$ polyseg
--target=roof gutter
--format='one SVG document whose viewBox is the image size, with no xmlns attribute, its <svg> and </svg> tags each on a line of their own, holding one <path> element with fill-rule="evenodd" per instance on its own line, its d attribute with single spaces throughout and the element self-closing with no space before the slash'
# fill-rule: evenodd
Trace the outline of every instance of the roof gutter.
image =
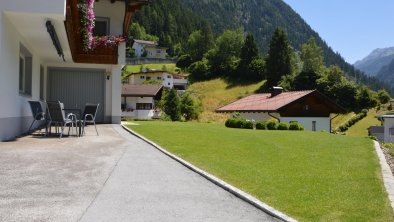
<svg viewBox="0 0 394 222">
<path fill-rule="evenodd" d="M 280 123 L 280 119 L 278 117 L 274 116 L 269 112 L 268 111 L 268 115 L 277 120 L 278 120 L 279 124 Z"/>
</svg>

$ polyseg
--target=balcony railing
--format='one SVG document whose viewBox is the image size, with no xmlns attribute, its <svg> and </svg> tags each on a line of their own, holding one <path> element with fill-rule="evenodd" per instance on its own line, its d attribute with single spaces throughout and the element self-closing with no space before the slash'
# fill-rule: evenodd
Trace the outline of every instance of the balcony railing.
<svg viewBox="0 0 394 222">
<path fill-rule="evenodd" d="M 65 25 L 67 34 L 72 56 L 74 62 L 79 63 L 109 64 L 118 64 L 118 47 L 114 47 L 98 46 L 94 50 L 90 51 L 84 51 L 83 43 L 81 34 L 80 19 L 79 13 L 78 4 L 81 0 L 67 0 L 66 11 L 66 18 Z M 150 2 L 149 0 L 129 0 L 126 8 L 123 27 L 125 35 L 128 33 L 128 29 L 131 23 L 132 17 L 134 12 Z M 113 0 L 110 2 L 114 2 Z"/>
</svg>

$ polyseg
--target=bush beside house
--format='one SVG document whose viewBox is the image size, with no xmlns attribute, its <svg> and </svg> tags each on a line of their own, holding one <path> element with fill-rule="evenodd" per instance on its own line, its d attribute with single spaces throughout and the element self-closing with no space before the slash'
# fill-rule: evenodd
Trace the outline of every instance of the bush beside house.
<svg viewBox="0 0 394 222">
<path fill-rule="evenodd" d="M 299 125 L 298 123 L 294 122 L 289 125 L 283 122 L 281 123 L 276 123 L 276 122 L 271 120 L 271 121 L 264 122 L 266 121 L 259 121 L 255 123 L 255 129 L 258 130 L 304 130 L 304 127 Z M 253 122 L 246 119 L 237 117 L 233 118 L 226 119 L 225 125 L 226 127 L 231 128 L 252 129 L 254 129 L 254 125 Z"/>
</svg>

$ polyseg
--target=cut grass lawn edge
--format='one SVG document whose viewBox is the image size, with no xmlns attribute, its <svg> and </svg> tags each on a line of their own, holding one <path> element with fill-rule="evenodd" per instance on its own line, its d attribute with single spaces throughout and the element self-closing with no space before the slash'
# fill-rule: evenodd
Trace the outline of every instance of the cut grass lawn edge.
<svg viewBox="0 0 394 222">
<path fill-rule="evenodd" d="M 141 139 L 151 145 L 158 150 L 173 159 L 186 167 L 196 173 L 202 176 L 213 183 L 244 201 L 250 204 L 268 214 L 274 217 L 284 221 L 294 222 L 298 221 L 277 210 L 265 203 L 261 201 L 249 194 L 241 190 L 210 174 L 197 167 L 185 160 L 169 152 L 168 151 L 152 141 L 137 133 L 122 123 L 122 127 L 127 131 L 133 135 Z"/>
</svg>

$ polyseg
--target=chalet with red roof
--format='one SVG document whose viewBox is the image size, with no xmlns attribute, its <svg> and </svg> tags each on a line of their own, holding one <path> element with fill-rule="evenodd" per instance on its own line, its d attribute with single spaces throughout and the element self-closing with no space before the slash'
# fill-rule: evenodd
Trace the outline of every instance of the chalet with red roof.
<svg viewBox="0 0 394 222">
<path fill-rule="evenodd" d="M 251 120 L 263 120 L 265 121 L 273 118 L 286 123 L 296 122 L 301 125 L 304 126 L 305 130 L 317 131 L 324 130 L 330 132 L 331 130 L 331 114 L 336 113 L 342 113 L 346 112 L 343 108 L 327 97 L 323 94 L 316 90 L 284 92 L 282 88 L 278 87 L 274 87 L 272 93 L 250 95 L 218 109 L 215 111 L 228 113 L 239 112 L 243 118 Z"/>
</svg>

